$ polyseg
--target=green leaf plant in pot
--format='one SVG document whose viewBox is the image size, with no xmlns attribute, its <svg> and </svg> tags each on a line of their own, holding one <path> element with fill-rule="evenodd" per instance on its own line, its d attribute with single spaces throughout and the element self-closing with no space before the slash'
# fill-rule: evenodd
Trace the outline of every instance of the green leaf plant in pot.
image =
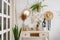
<svg viewBox="0 0 60 40">
<path fill-rule="evenodd" d="M 48 6 L 46 5 L 42 5 L 44 1 L 45 0 L 42 1 L 32 5 L 30 8 L 33 10 L 31 11 L 37 10 L 35 11 L 40 12 L 42 8 Z"/>
<path fill-rule="evenodd" d="M 17 40 L 19 40 L 21 32 L 22 29 L 18 30 L 18 26 L 15 25 L 14 29 L 13 27 L 12 30 L 14 35 L 14 39 Z"/>
</svg>

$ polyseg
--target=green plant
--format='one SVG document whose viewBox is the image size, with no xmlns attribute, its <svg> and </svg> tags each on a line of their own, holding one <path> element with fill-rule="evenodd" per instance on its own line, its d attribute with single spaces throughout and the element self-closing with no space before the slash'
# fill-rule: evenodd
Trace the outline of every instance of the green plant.
<svg viewBox="0 0 60 40">
<path fill-rule="evenodd" d="M 42 10 L 40 9 L 47 6 L 48 5 L 43 5 L 41 4 L 45 1 L 44 0 L 40 2 L 35 4 L 30 7 L 32 10 L 33 11 L 37 9 L 37 11 Z"/>
<path fill-rule="evenodd" d="M 18 32 L 18 26 L 15 25 L 14 29 L 13 27 L 12 30 L 14 35 L 14 39 L 16 40 L 19 40 L 21 32 L 21 28 Z"/>
</svg>

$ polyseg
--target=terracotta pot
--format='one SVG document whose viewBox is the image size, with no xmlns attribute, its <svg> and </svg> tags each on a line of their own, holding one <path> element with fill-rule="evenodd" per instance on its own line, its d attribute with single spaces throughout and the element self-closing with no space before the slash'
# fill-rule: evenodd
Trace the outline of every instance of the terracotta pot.
<svg viewBox="0 0 60 40">
<path fill-rule="evenodd" d="M 40 12 L 41 10 L 42 9 L 38 7 L 37 10 L 37 12 Z"/>
</svg>

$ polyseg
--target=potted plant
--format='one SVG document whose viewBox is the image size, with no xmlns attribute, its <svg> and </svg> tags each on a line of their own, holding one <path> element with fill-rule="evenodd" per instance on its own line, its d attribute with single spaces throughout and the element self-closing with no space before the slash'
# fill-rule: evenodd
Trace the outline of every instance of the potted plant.
<svg viewBox="0 0 60 40">
<path fill-rule="evenodd" d="M 15 25 L 14 29 L 13 27 L 12 30 L 14 35 L 14 39 L 17 40 L 19 40 L 21 32 L 21 28 L 18 32 L 18 27 Z"/>
<path fill-rule="evenodd" d="M 37 10 L 37 12 L 40 12 L 42 8 L 47 6 L 48 5 L 43 5 L 41 4 L 45 1 L 43 0 L 43 1 L 35 4 L 30 7 L 32 10 L 32 11 Z"/>
</svg>

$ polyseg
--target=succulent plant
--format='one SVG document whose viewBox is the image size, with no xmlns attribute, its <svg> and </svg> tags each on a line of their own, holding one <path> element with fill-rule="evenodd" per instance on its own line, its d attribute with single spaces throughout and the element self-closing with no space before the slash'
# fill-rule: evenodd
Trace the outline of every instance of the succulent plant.
<svg viewBox="0 0 60 40">
<path fill-rule="evenodd" d="M 18 26 L 15 25 L 14 29 L 13 27 L 12 30 L 14 35 L 14 39 L 17 40 L 19 40 L 21 32 L 22 29 L 21 28 L 18 32 Z"/>
</svg>

